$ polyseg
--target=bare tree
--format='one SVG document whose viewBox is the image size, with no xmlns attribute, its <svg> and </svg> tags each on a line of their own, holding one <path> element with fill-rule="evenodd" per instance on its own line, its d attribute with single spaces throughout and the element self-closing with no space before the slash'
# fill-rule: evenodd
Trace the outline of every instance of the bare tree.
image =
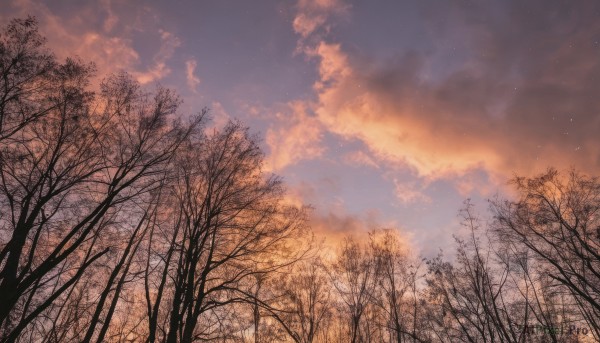
<svg viewBox="0 0 600 343">
<path fill-rule="evenodd" d="M 49 99 L 48 95 L 55 92 L 58 85 L 53 82 L 58 65 L 54 57 L 44 46 L 45 39 L 38 32 L 37 21 L 32 17 L 24 19 L 13 19 L 0 34 L 0 142 L 8 139 L 28 125 L 55 109 L 57 104 Z"/>
<path fill-rule="evenodd" d="M 512 181 L 519 193 L 518 201 L 497 201 L 493 203 L 495 218 L 495 229 L 498 235 L 527 250 L 547 276 L 563 287 L 562 291 L 570 294 L 579 311 L 582 322 L 568 323 L 576 326 L 587 325 L 596 340 L 600 339 L 600 247 L 600 184 L 596 178 L 583 175 L 573 171 L 563 176 L 553 169 L 549 169 L 546 173 L 533 178 L 517 177 Z"/>
<path fill-rule="evenodd" d="M 296 264 L 276 286 L 282 291 L 275 308 L 270 306 L 270 314 L 282 325 L 289 336 L 295 343 L 309 343 L 325 341 L 328 327 L 331 323 L 334 303 L 332 286 L 324 265 L 320 258 L 314 257 Z"/>
<path fill-rule="evenodd" d="M 343 242 L 337 258 L 331 268 L 331 275 L 333 284 L 338 294 L 342 305 L 341 310 L 345 317 L 346 323 L 338 323 L 341 325 L 347 325 L 348 331 L 348 335 L 347 340 L 352 343 L 361 342 L 369 342 L 372 332 L 371 324 L 364 318 L 370 314 L 377 281 L 377 270 L 375 262 L 373 258 L 365 247 L 363 247 L 351 237 L 346 237 Z"/>
<path fill-rule="evenodd" d="M 168 231 L 170 243 L 164 245 L 167 250 L 157 250 L 157 255 L 148 264 L 152 270 L 146 276 L 146 289 L 151 341 L 158 338 L 157 332 L 161 333 L 167 342 L 189 342 L 201 338 L 219 337 L 223 334 L 217 326 L 206 327 L 199 325 L 199 319 L 214 315 L 219 308 L 235 303 L 261 301 L 253 296 L 252 288 L 257 275 L 266 275 L 298 259 L 298 249 L 292 245 L 304 227 L 304 216 L 302 211 L 282 205 L 281 200 L 284 190 L 279 179 L 266 175 L 261 171 L 262 155 L 254 139 L 248 135 L 247 129 L 238 123 L 230 123 L 221 131 L 217 131 L 205 140 L 191 140 L 178 157 L 170 212 L 172 217 Z M 162 328 L 158 324 L 161 307 L 167 307 L 162 312 L 168 315 L 168 321 Z M 151 291 L 150 284 L 158 285 L 158 292 Z M 200 324 L 212 322 L 206 318 Z"/>
<path fill-rule="evenodd" d="M 466 207 L 463 211 L 463 224 L 467 232 L 466 239 L 456 238 L 457 246 L 456 264 L 445 262 L 439 257 L 428 262 L 430 271 L 428 281 L 428 291 L 432 302 L 438 305 L 438 312 L 433 314 L 434 325 L 437 325 L 436 333 L 440 340 L 451 342 L 463 342 L 496 341 L 517 342 L 522 340 L 518 331 L 511 323 L 511 316 L 517 316 L 516 309 L 510 309 L 509 296 L 507 286 L 510 270 L 503 265 L 494 264 L 494 253 L 486 241 L 482 241 L 481 229 L 479 221 L 472 212 L 472 206 L 468 201 Z"/>
<path fill-rule="evenodd" d="M 520 249 L 512 242 L 493 234 L 489 227 L 482 227 L 479 218 L 474 215 L 471 203 L 467 201 L 466 207 L 463 211 L 463 224 L 466 230 L 463 238 L 456 238 L 457 246 L 456 263 L 444 262 L 440 256 L 428 262 L 429 272 L 427 292 L 429 299 L 431 329 L 441 341 L 453 342 L 458 341 L 469 342 L 490 341 L 513 342 L 566 342 L 577 341 L 577 337 L 570 334 L 564 326 L 572 318 L 567 299 L 557 291 L 556 284 L 547 278 L 527 249 Z"/>
<path fill-rule="evenodd" d="M 375 304 L 381 308 L 385 314 L 386 319 L 383 325 L 389 333 L 389 341 L 400 342 L 418 342 L 426 340 L 422 326 L 423 311 L 420 302 L 420 296 L 419 281 L 421 276 L 419 272 L 421 265 L 419 261 L 411 257 L 406 247 L 403 246 L 397 230 L 377 230 L 370 233 L 370 248 L 376 264 L 378 278 L 377 289 L 378 296 L 375 300 Z"/>
<path fill-rule="evenodd" d="M 75 58 L 59 62 L 45 46 L 34 18 L 12 20 L 0 34 L 0 342 L 30 341 L 51 342 L 103 342 L 107 341 L 176 342 L 210 341 L 263 343 L 289 341 L 300 343 L 333 342 L 578 342 L 579 329 L 591 330 L 592 339 L 600 340 L 600 181 L 576 172 L 563 175 L 552 169 L 534 178 L 516 177 L 517 200 L 492 200 L 493 220 L 491 226 L 477 218 L 469 201 L 462 212 L 464 233 L 456 236 L 456 259 L 447 261 L 441 255 L 427 262 L 427 275 L 421 275 L 421 262 L 411 256 L 396 230 L 374 230 L 367 245 L 347 236 L 331 261 L 311 254 L 315 237 L 310 236 L 304 209 L 284 204 L 285 188 L 280 178 L 263 171 L 263 156 L 256 138 L 240 122 L 229 122 L 223 129 L 208 131 L 204 125 L 207 109 L 185 119 L 177 112 L 181 101 L 175 93 L 162 87 L 148 92 L 124 72 L 107 76 L 96 92 L 89 89 L 96 68 Z"/>
<path fill-rule="evenodd" d="M 185 124 L 172 118 L 180 101 L 171 91 L 159 88 L 153 96 L 140 91 L 138 85 L 124 74 L 116 75 L 106 80 L 98 97 L 86 89 L 94 68 L 73 59 L 59 65 L 48 55 L 39 53 L 43 40 L 38 36 L 34 20 L 12 22 L 7 30 L 10 39 L 3 41 L 3 62 L 17 51 L 17 58 L 25 58 L 13 66 L 3 66 L 5 75 L 5 98 L 2 111 L 5 130 L 0 141 L 0 204 L 2 208 L 0 258 L 0 341 L 14 341 L 27 326 L 38 319 L 56 301 L 63 298 L 91 266 L 110 255 L 111 243 L 103 233 L 112 231 L 116 224 L 123 221 L 123 209 L 134 204 L 158 186 L 164 166 L 172 157 L 177 148 L 201 123 L 202 115 Z"/>
</svg>

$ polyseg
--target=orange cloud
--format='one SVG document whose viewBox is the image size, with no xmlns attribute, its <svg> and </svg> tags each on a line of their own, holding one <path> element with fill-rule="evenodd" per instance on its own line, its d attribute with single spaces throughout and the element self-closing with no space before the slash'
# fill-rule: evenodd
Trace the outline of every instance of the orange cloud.
<svg viewBox="0 0 600 343">
<path fill-rule="evenodd" d="M 171 70 L 167 65 L 168 60 L 172 57 L 177 47 L 179 47 L 181 43 L 178 37 L 171 33 L 161 29 L 159 30 L 160 36 L 160 49 L 153 59 L 154 63 L 148 70 L 140 72 L 134 72 L 133 74 L 141 84 L 145 84 L 159 80 L 170 74 Z"/>
<path fill-rule="evenodd" d="M 350 6 L 341 0 L 299 0 L 296 6 L 297 12 L 292 24 L 294 31 L 300 35 L 300 40 L 298 41 L 297 52 L 302 52 L 307 53 L 306 49 L 310 49 L 311 44 L 307 42 L 317 40 L 324 34 L 328 33 L 331 30 L 330 17 L 335 16 L 339 17 L 344 16 L 349 12 Z"/>
<path fill-rule="evenodd" d="M 426 182 L 442 178 L 456 180 L 459 191 L 464 193 L 481 187 L 481 181 L 462 177 L 480 170 L 488 175 L 486 182 L 501 182 L 515 173 L 522 174 L 544 169 L 550 165 L 562 168 L 574 167 L 592 172 L 600 166 L 600 146 L 597 134 L 600 121 L 600 103 L 593 94 L 599 90 L 600 64 L 594 56 L 592 41 L 600 25 L 584 8 L 578 9 L 582 19 L 594 29 L 573 33 L 569 20 L 559 21 L 552 33 L 567 39 L 544 40 L 545 32 L 531 30 L 531 17 L 514 15 L 512 26 L 523 28 L 505 32 L 501 26 L 473 21 L 475 9 L 459 8 L 463 12 L 452 13 L 454 29 L 459 21 L 465 46 L 486 54 L 472 54 L 465 62 L 437 79 L 425 76 L 430 57 L 411 53 L 399 53 L 393 60 L 379 61 L 356 59 L 318 30 L 328 27 L 334 8 L 345 8 L 339 1 L 301 1 L 294 26 L 304 53 L 318 62 L 319 79 L 313 84 L 317 101 L 307 100 L 304 107 L 312 109 L 318 123 L 313 126 L 348 140 L 359 140 L 367 146 L 376 163 L 408 168 Z M 545 22 L 554 20 L 549 10 L 535 20 Z M 509 9 L 520 6 L 517 1 L 506 4 Z M 429 16 L 428 21 L 445 22 Z M 436 30 L 449 29 L 440 24 Z"/>
<path fill-rule="evenodd" d="M 224 108 L 220 102 L 214 101 L 210 108 L 210 113 L 212 120 L 211 124 L 206 128 L 208 133 L 209 132 L 215 129 L 219 130 L 224 128 L 231 119 L 231 117 Z"/>
<path fill-rule="evenodd" d="M 266 137 L 266 142 L 271 152 L 267 158 L 267 169 L 274 171 L 281 170 L 287 166 L 302 160 L 311 159 L 321 156 L 325 148 L 321 145 L 322 133 L 321 125 L 317 119 L 307 113 L 308 110 L 306 102 L 299 101 L 287 104 L 285 111 L 275 113 L 276 123 L 267 130 Z"/>
<path fill-rule="evenodd" d="M 295 17 L 293 22 L 293 26 L 296 33 L 300 34 L 302 37 L 306 37 L 316 30 L 320 26 L 324 24 L 326 19 L 325 17 L 320 15 L 312 17 L 306 14 L 302 13 Z"/>
<path fill-rule="evenodd" d="M 431 202 L 431 198 L 424 194 L 420 188 L 413 182 L 404 182 L 394 178 L 393 182 L 395 187 L 394 192 L 396 196 L 403 204 L 407 204 L 419 202 L 429 203 Z"/>
<path fill-rule="evenodd" d="M 499 158 L 494 150 L 489 147 L 477 144 L 472 140 L 466 123 L 459 125 L 450 122 L 449 118 L 428 113 L 438 109 L 428 109 L 412 102 L 408 95 L 400 104 L 397 98 L 376 87 L 353 67 L 339 45 L 321 42 L 316 50 L 319 60 L 320 79 L 314 84 L 318 94 L 318 103 L 315 110 L 320 122 L 330 131 L 348 139 L 358 139 L 364 142 L 378 159 L 394 163 L 402 163 L 414 169 L 420 176 L 433 178 L 453 174 L 459 174 L 478 167 L 496 168 Z M 427 118 L 435 117 L 438 123 L 428 122 Z"/>
<path fill-rule="evenodd" d="M 413 234 L 401 229 L 394 223 L 386 223 L 382 222 L 377 213 L 367 213 L 366 217 L 361 217 L 354 215 L 346 214 L 337 210 L 322 214 L 313 212 L 308 219 L 314 233 L 319 237 L 325 238 L 325 247 L 335 254 L 336 249 L 345 237 L 352 237 L 365 244 L 369 243 L 369 232 L 383 232 L 380 230 L 389 230 L 394 232 L 397 236 L 399 245 L 407 251 L 414 245 L 414 238 Z"/>
<path fill-rule="evenodd" d="M 13 2 L 12 16 L 23 17 L 30 15 L 36 16 L 40 22 L 41 32 L 47 37 L 49 46 L 56 54 L 59 59 L 76 56 L 86 61 L 95 62 L 98 72 L 98 76 L 102 78 L 108 74 L 120 70 L 129 71 L 140 83 L 145 84 L 159 80 L 170 74 L 171 70 L 167 64 L 175 50 L 180 44 L 180 40 L 173 34 L 161 29 L 156 29 L 159 49 L 152 59 L 152 63 L 149 67 L 142 65 L 141 57 L 133 46 L 132 41 L 128 36 L 128 32 L 116 32 L 116 26 L 120 21 L 118 16 L 113 12 L 110 0 L 104 0 L 96 4 L 91 4 L 69 16 L 54 14 L 44 3 L 27 0 L 18 0 Z M 94 28 L 95 21 L 99 21 L 100 30 Z M 134 28 L 128 30 L 140 31 L 140 27 Z"/>
<path fill-rule="evenodd" d="M 368 166 L 377 169 L 381 168 L 373 159 L 373 158 L 366 153 L 360 150 L 358 150 L 344 155 L 343 160 L 348 164 L 353 165 L 357 165 Z"/>
<path fill-rule="evenodd" d="M 325 25 L 329 17 L 334 14 L 340 14 L 346 12 L 349 8 L 349 6 L 340 0 L 300 0 L 297 4 L 297 14 L 293 22 L 293 27 L 296 33 L 300 34 L 303 39 L 314 33 Z"/>
</svg>

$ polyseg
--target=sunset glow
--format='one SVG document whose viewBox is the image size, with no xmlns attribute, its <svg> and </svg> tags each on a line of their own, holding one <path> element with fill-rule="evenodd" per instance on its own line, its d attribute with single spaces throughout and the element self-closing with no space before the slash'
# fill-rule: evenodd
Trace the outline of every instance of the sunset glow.
<svg viewBox="0 0 600 343">
<path fill-rule="evenodd" d="M 67 0 L 5 0 L 0 7 L 0 342 L 329 343 L 600 342 L 600 1 L 536 0 L 221 0 L 217 1 Z"/>
<path fill-rule="evenodd" d="M 177 89 L 184 100 L 184 109 L 191 112 L 209 106 L 216 127 L 230 118 L 239 118 L 261 137 L 267 156 L 265 168 L 284 177 L 294 201 L 314 205 L 313 224 L 319 232 L 358 233 L 373 227 L 399 227 L 425 255 L 446 246 L 456 225 L 456 215 L 466 197 L 481 200 L 503 192 L 507 180 L 515 173 L 533 175 L 550 166 L 594 171 L 600 164 L 599 126 L 600 32 L 597 3 L 500 1 L 486 5 L 475 2 L 449 1 L 350 2 L 341 0 L 177 2 L 98 1 L 94 2 L 17 0 L 3 4 L 2 19 L 35 14 L 51 48 L 62 58 L 73 55 L 95 62 L 99 79 L 118 69 L 128 70 L 142 85 L 160 84 Z"/>
</svg>

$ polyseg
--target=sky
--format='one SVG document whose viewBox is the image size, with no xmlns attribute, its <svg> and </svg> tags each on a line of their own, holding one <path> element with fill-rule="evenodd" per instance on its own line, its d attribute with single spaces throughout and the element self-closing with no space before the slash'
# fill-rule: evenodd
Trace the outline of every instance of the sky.
<svg viewBox="0 0 600 343">
<path fill-rule="evenodd" d="M 184 101 L 181 113 L 192 114 L 208 106 L 215 128 L 224 125 L 228 119 L 241 119 L 258 136 L 265 153 L 265 170 L 282 176 L 288 187 L 288 202 L 312 205 L 311 220 L 314 231 L 333 243 L 346 234 L 361 235 L 373 228 L 398 228 L 415 253 L 428 257 L 449 249 L 461 222 L 457 214 L 469 197 L 485 215 L 487 200 L 512 194 L 507 181 L 516 175 L 536 175 L 551 166 L 561 170 L 575 169 L 594 174 L 600 163 L 600 1 L 515 0 L 360 0 L 294 0 L 146 1 L 4 0 L 0 12 L 0 24 L 16 17 L 36 16 L 50 47 L 61 60 L 71 55 L 96 63 L 99 78 L 118 70 L 127 70 L 142 84 L 151 88 L 158 84 L 177 90 Z"/>
</svg>

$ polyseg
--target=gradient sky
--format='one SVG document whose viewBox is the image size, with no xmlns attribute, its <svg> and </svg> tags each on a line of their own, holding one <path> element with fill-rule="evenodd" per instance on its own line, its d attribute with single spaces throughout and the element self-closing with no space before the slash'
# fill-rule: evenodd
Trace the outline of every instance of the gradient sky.
<svg viewBox="0 0 600 343">
<path fill-rule="evenodd" d="M 315 231 L 326 234 L 331 241 L 348 233 L 361 234 L 374 227 L 396 227 L 403 231 L 416 251 L 428 256 L 448 248 L 459 225 L 458 212 L 465 198 L 471 198 L 485 212 L 485 199 L 507 192 L 506 181 L 514 175 L 532 175 L 552 166 L 564 170 L 572 167 L 595 174 L 600 166 L 600 1 L 513 0 L 483 1 L 458 0 L 368 1 L 316 0 L 282 1 L 74 1 L 3 1 L 0 20 L 4 25 L 10 18 L 36 15 L 49 45 L 60 58 L 73 55 L 96 62 L 99 77 L 118 69 L 125 69 L 149 88 L 156 83 L 177 89 L 184 100 L 183 113 L 192 113 L 209 106 L 217 128 L 229 118 L 240 118 L 262 139 L 268 170 L 281 175 L 289 186 L 289 201 L 314 205 L 312 221 Z"/>
</svg>

